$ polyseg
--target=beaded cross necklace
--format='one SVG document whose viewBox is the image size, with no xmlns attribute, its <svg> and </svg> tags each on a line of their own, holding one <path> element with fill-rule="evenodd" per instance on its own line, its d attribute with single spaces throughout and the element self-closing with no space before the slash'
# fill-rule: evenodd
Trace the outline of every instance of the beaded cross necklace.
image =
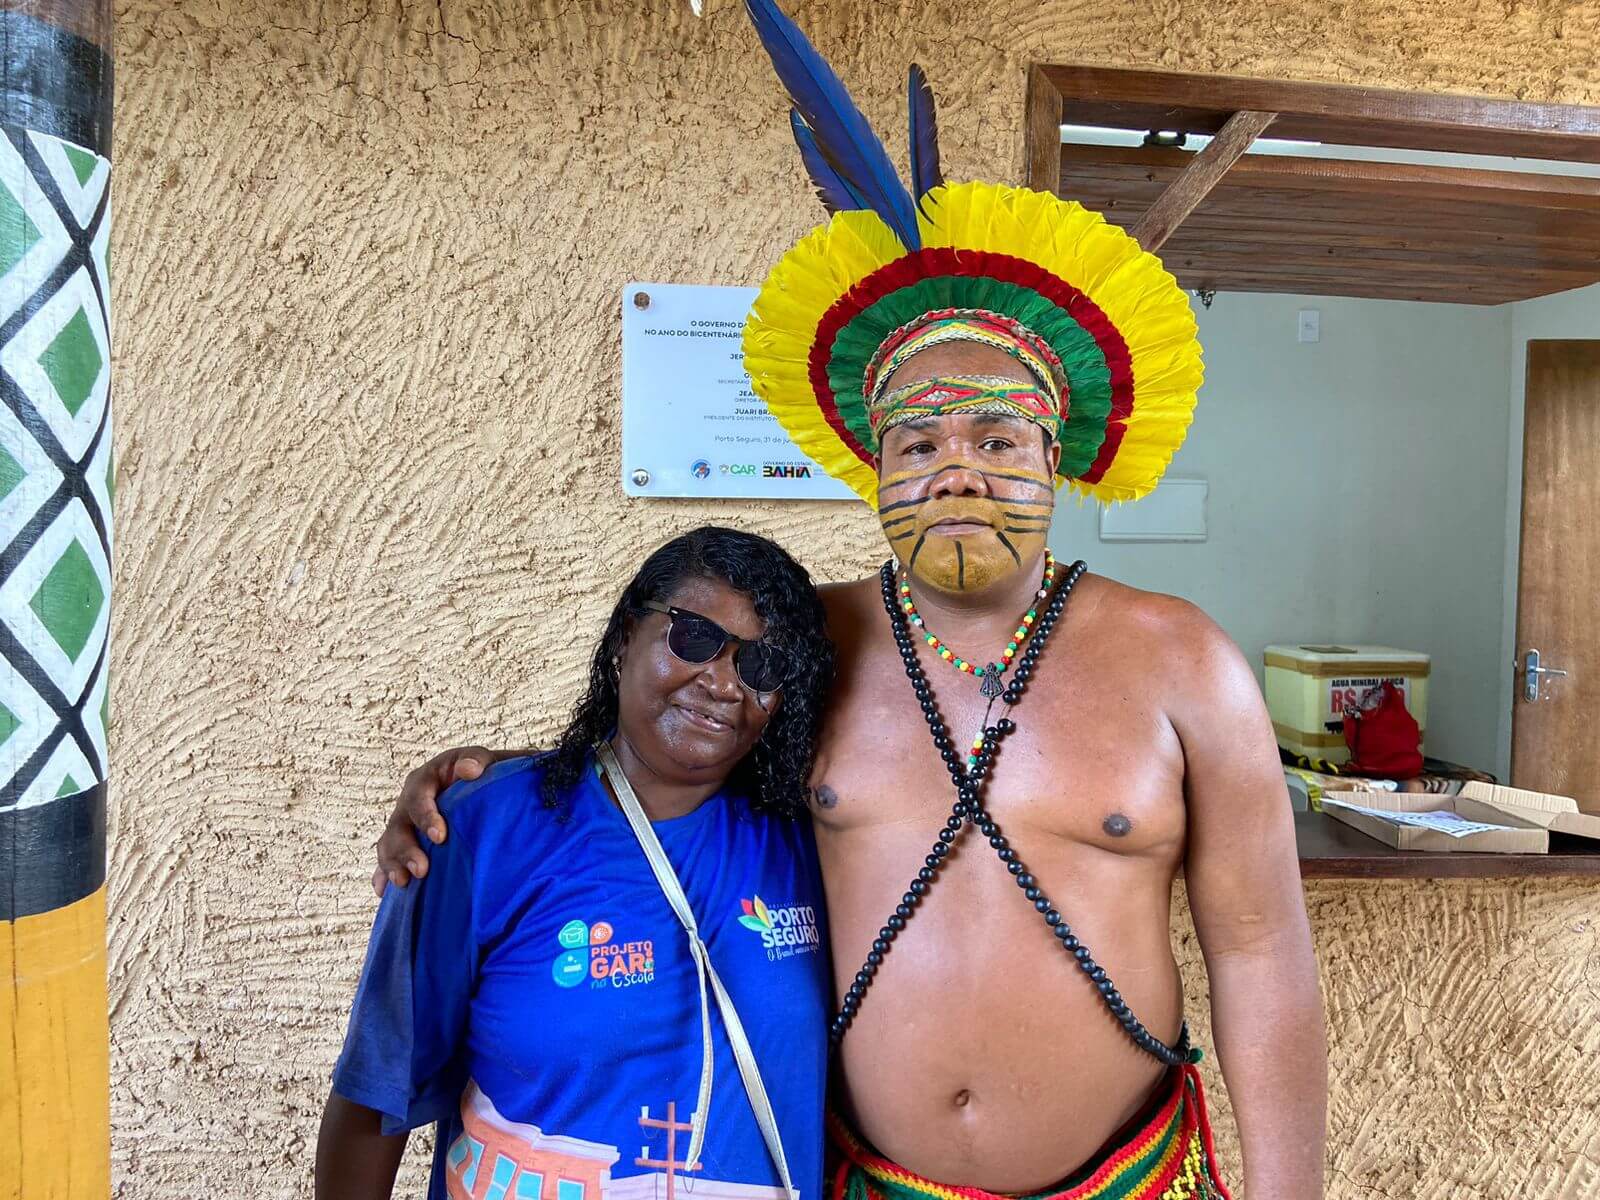
<svg viewBox="0 0 1600 1200">
<path fill-rule="evenodd" d="M 985 838 L 1062 947 L 1094 985 L 1109 1011 L 1136 1045 L 1169 1067 L 1190 1061 L 1190 1039 L 1185 1021 L 1176 1044 L 1170 1047 L 1150 1032 L 1133 1014 L 1103 968 L 1071 930 L 1065 918 L 1042 891 L 983 804 L 982 792 L 1001 742 L 1017 728 L 1009 715 L 984 728 L 967 766 L 963 767 L 916 654 L 912 634 L 896 598 L 893 563 L 885 562 L 880 574 L 882 597 L 905 669 L 938 750 L 957 790 L 957 800 L 921 868 L 877 936 L 831 1024 L 830 1039 L 837 1046 L 852 1023 L 868 989 L 897 937 L 927 894 L 958 837 L 969 823 Z M 1075 563 L 1048 603 L 1002 697 L 1007 714 L 1020 702 L 1036 663 L 1077 582 L 1087 568 L 1081 560 Z"/>
<path fill-rule="evenodd" d="M 919 630 L 926 644 L 943 660 L 951 663 L 954 668 L 982 680 L 980 693 L 991 701 L 1003 693 L 1003 684 L 1000 677 L 1010 667 L 1022 644 L 1028 636 L 1038 616 L 1037 606 L 1028 610 L 1021 619 L 997 662 L 992 661 L 985 666 L 978 666 L 956 654 L 925 626 L 924 618 L 917 612 L 911 593 L 909 578 L 903 575 L 899 588 L 899 604 L 909 624 Z M 1046 548 L 1043 577 L 1035 598 L 1041 601 L 1048 599 L 1054 584 L 1056 563 L 1052 552 Z"/>
</svg>

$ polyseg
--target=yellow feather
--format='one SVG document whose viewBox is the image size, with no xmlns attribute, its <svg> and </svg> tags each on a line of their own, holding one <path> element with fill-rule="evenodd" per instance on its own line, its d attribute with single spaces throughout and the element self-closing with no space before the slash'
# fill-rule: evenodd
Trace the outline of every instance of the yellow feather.
<svg viewBox="0 0 1600 1200">
<path fill-rule="evenodd" d="M 990 251 L 1030 260 L 1087 294 L 1120 332 L 1130 352 L 1136 402 L 1117 455 L 1103 479 L 1093 485 L 1071 480 L 1074 493 L 1107 501 L 1136 499 L 1152 490 L 1186 435 L 1204 373 L 1195 321 L 1188 299 L 1156 257 L 1143 251 L 1131 236 L 1078 203 L 1024 189 L 972 181 L 935 189 L 924 198 L 919 219 L 925 246 Z M 810 233 L 773 268 L 756 301 L 744 334 L 745 363 L 754 387 L 799 447 L 871 504 L 876 504 L 877 476 L 826 423 L 810 384 L 809 358 L 820 322 L 829 309 L 858 282 L 906 253 L 882 220 L 868 212 L 845 212 Z"/>
</svg>

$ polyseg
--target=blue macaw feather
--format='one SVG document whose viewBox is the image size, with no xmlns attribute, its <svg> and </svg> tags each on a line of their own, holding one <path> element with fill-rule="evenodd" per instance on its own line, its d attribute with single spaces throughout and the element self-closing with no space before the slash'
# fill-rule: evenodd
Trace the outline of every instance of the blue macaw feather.
<svg viewBox="0 0 1600 1200">
<path fill-rule="evenodd" d="M 870 204 L 849 183 L 828 160 L 827 156 L 818 144 L 812 131 L 798 111 L 791 109 L 791 126 L 803 163 L 821 201 L 829 214 L 841 211 L 870 209 Z"/>
<path fill-rule="evenodd" d="M 908 90 L 910 163 L 913 196 L 919 205 L 928 192 L 944 183 L 940 162 L 935 97 L 925 74 L 918 64 L 910 66 Z"/>
<path fill-rule="evenodd" d="M 908 250 L 920 249 L 920 237 L 913 200 L 896 171 L 885 148 L 833 70 L 773 0 L 746 0 L 746 7 L 759 36 L 820 154 L 839 179 L 885 222 Z"/>
</svg>

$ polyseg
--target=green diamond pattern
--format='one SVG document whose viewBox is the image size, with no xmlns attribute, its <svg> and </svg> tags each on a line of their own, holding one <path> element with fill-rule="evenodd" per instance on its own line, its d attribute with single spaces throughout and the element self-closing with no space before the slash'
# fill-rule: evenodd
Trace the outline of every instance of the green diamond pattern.
<svg viewBox="0 0 1600 1200">
<path fill-rule="evenodd" d="M 0 501 L 4 500 L 24 478 L 26 473 L 24 469 L 9 452 L 0 447 Z"/>
<path fill-rule="evenodd" d="M 77 538 L 73 538 L 41 583 L 29 604 L 52 637 L 74 663 L 79 658 L 94 628 L 105 599 L 105 593 L 89 556 Z"/>
<path fill-rule="evenodd" d="M 75 418 L 89 396 L 104 362 L 85 311 L 80 307 L 70 320 L 63 326 L 38 360 L 70 414 Z"/>
<path fill-rule="evenodd" d="M 0 277 L 7 273 L 38 243 L 42 235 L 8 188 L 0 186 Z"/>
<path fill-rule="evenodd" d="M 86 185 L 96 169 L 97 159 L 93 153 L 65 143 L 62 148 L 80 186 Z"/>
<path fill-rule="evenodd" d="M 99 416 L 92 402 L 104 392 L 109 365 L 106 314 L 95 290 L 75 271 L 64 289 L 49 286 L 73 248 L 49 200 L 57 183 L 76 221 L 89 221 L 101 199 L 97 189 L 107 174 L 101 159 L 88 149 L 7 125 L 4 138 L 32 137 L 42 156 L 19 164 L 13 157 L 0 190 L 0 276 L 6 284 L 8 312 L 24 303 L 34 315 L 0 347 L 22 386 L 10 400 L 24 431 L 40 421 L 71 442 L 72 464 L 61 469 L 79 498 L 44 529 L 25 524 L 0 550 L 27 569 L 13 572 L 0 590 L 1 619 L 16 637 L 16 649 L 5 659 L 15 683 L 0 683 L 0 745 L 10 752 L 0 773 L 0 782 L 19 790 L 28 804 L 63 800 L 101 781 L 90 763 L 103 760 L 103 728 L 109 721 L 109 694 L 92 675 L 103 648 L 112 588 L 96 530 L 96 513 L 109 525 L 109 496 L 117 481 L 107 445 L 91 458 L 87 449 Z M 41 771 L 17 777 L 29 755 L 22 743 L 61 733 L 62 715 L 53 713 L 27 681 L 40 671 L 70 701 L 82 703 L 88 742 L 79 761 L 68 738 Z M 36 481 L 34 449 L 7 436 L 0 448 L 0 505 L 11 515 Z M 90 226 L 89 272 L 104 277 L 108 269 L 107 228 Z M 103 695 L 86 702 L 97 686 Z"/>
</svg>

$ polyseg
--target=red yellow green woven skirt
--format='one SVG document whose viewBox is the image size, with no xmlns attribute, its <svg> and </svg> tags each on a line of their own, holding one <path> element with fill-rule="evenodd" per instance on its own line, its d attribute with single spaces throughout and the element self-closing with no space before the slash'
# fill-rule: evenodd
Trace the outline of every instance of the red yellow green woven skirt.
<svg viewBox="0 0 1600 1200">
<path fill-rule="evenodd" d="M 1022 1198 L 1004 1197 L 980 1189 L 936 1183 L 921 1178 L 866 1148 L 834 1113 L 827 1119 L 831 1146 L 829 1200 L 1232 1200 L 1216 1169 L 1212 1135 L 1197 1067 L 1187 1064 L 1173 1071 L 1161 1097 L 1082 1169 L 1058 1186 Z"/>
</svg>

